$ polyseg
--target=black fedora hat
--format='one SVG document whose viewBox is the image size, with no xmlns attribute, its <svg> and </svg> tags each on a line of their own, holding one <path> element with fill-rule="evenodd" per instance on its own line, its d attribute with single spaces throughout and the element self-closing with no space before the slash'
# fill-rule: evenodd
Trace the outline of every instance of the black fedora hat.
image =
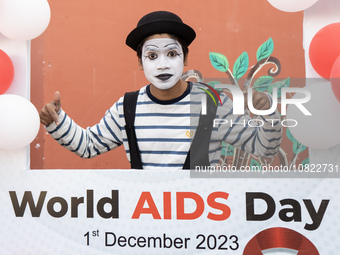
<svg viewBox="0 0 340 255">
<path fill-rule="evenodd" d="M 195 39 L 196 35 L 195 31 L 189 26 L 183 23 L 180 17 L 173 13 L 165 11 L 157 11 L 144 15 L 139 21 L 136 28 L 130 32 L 126 39 L 126 44 L 134 50 L 136 51 L 138 45 L 143 39 L 147 37 L 155 34 L 166 33 L 175 35 L 183 39 L 186 43 L 188 45 Z"/>
</svg>

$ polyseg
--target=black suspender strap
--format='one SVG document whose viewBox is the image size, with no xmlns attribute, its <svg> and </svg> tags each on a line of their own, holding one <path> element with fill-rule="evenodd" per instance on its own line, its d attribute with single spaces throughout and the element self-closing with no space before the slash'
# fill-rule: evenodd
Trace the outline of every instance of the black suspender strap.
<svg viewBox="0 0 340 255">
<path fill-rule="evenodd" d="M 125 122 L 126 122 L 125 128 L 129 145 L 130 157 L 131 168 L 134 169 L 143 169 L 139 148 L 138 147 L 136 135 L 134 123 L 135 119 L 135 114 L 137 102 L 137 98 L 139 93 L 139 91 L 133 91 L 135 92 L 131 92 L 125 93 L 124 98 L 123 106 Z"/>
<path fill-rule="evenodd" d="M 209 148 L 212 130 L 213 128 L 213 121 L 216 116 L 217 107 L 213 101 L 211 97 L 207 97 L 207 115 L 200 115 L 198 126 L 194 135 L 194 137 L 191 143 L 190 149 L 188 153 L 184 164 L 182 169 L 195 169 L 196 165 L 198 167 L 210 166 L 209 155 Z"/>
<path fill-rule="evenodd" d="M 213 121 L 216 115 L 217 106 L 216 106 L 211 98 L 207 97 L 207 115 L 200 115 L 199 123 L 197 128 L 183 167 L 183 169 L 195 169 L 196 166 L 201 167 L 210 165 L 209 160 L 209 149 L 210 141 L 213 125 Z M 137 102 L 139 91 L 125 93 L 124 98 L 123 106 L 125 122 L 126 122 L 125 128 L 129 145 L 130 157 L 131 169 L 143 169 L 140 152 L 138 147 L 137 140 L 134 123 L 135 119 L 135 114 Z"/>
</svg>

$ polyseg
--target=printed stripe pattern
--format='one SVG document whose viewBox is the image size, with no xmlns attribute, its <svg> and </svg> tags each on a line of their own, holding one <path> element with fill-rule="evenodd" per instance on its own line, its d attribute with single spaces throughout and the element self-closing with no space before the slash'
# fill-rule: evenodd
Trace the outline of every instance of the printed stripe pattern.
<svg viewBox="0 0 340 255">
<path fill-rule="evenodd" d="M 136 111 L 135 125 L 137 138 L 144 169 L 168 168 L 181 169 L 183 165 L 190 146 L 190 140 L 196 129 L 199 117 L 199 112 L 201 108 L 201 97 L 205 92 L 197 88 L 202 85 L 194 84 L 189 95 L 177 102 L 170 104 L 159 104 L 152 101 L 146 91 L 146 87 L 142 88 L 139 93 Z M 84 158 L 91 158 L 111 150 L 123 144 L 126 151 L 127 158 L 130 158 L 128 143 L 124 126 L 125 122 L 123 112 L 123 96 L 109 109 L 99 123 L 91 127 L 84 129 L 79 126 L 62 110 L 59 114 L 61 123 L 58 127 L 53 123 L 45 128 L 57 142 L 69 150 Z M 222 92 L 220 96 L 224 106 L 217 108 L 216 118 L 226 120 L 221 124 L 217 125 L 213 129 L 209 151 L 209 156 L 211 163 L 217 163 L 220 156 L 222 139 L 227 143 L 245 150 L 258 156 L 271 157 L 277 153 L 280 147 L 282 132 L 279 121 L 266 122 L 262 119 L 264 123 L 263 127 L 255 126 L 256 122 L 248 123 L 250 116 L 238 116 L 232 115 L 232 101 Z M 278 111 L 270 116 L 266 116 L 266 119 L 279 119 Z"/>
</svg>

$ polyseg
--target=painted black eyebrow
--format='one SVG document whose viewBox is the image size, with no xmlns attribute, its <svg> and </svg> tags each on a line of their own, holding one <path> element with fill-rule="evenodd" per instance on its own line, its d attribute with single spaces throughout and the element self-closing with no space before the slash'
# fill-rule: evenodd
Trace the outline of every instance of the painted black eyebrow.
<svg viewBox="0 0 340 255">
<path fill-rule="evenodd" d="M 150 47 L 148 46 L 152 46 L 158 48 L 160 48 L 158 46 L 154 45 L 146 45 L 145 48 Z"/>
<path fill-rule="evenodd" d="M 179 47 L 181 46 L 176 42 L 173 43 L 170 43 L 164 46 L 164 47 L 168 47 L 168 46 L 173 44 Z"/>
</svg>

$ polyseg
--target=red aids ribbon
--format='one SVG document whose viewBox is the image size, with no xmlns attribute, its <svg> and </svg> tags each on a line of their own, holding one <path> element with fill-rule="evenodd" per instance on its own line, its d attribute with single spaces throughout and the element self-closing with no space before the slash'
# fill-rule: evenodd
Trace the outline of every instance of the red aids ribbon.
<svg viewBox="0 0 340 255">
<path fill-rule="evenodd" d="M 244 250 L 243 255 L 263 255 L 262 250 L 274 248 L 284 248 L 296 250 L 298 251 L 297 255 L 320 255 L 313 243 L 301 234 L 295 231 L 290 229 L 277 227 L 268 229 L 262 231 L 257 234 L 249 241 Z"/>
</svg>

